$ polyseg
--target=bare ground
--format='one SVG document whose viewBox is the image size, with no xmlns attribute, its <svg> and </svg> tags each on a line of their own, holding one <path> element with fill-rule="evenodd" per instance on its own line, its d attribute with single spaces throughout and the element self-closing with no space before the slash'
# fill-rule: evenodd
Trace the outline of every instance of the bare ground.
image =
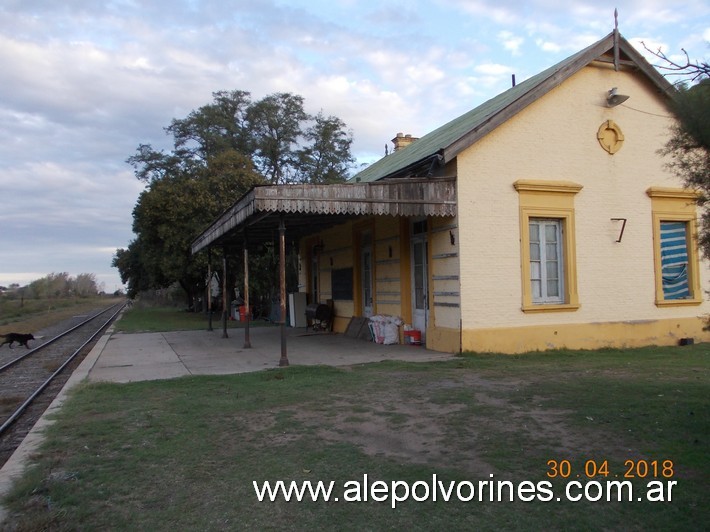
<svg viewBox="0 0 710 532">
<path fill-rule="evenodd" d="M 476 478 L 486 477 L 499 469 L 487 458 L 502 439 L 524 454 L 528 448 L 549 449 L 549 457 L 557 459 L 599 452 L 606 458 L 630 459 L 623 435 L 616 434 L 611 437 L 590 420 L 588 429 L 582 424 L 570 422 L 571 412 L 557 407 L 543 396 L 531 394 L 526 400 L 520 401 L 521 393 L 545 384 L 515 379 L 491 380 L 469 372 L 458 374 L 452 372 L 452 376 L 423 380 L 415 396 L 411 395 L 413 387 L 409 385 L 362 390 L 346 397 L 330 397 L 320 406 L 280 409 L 279 414 L 290 416 L 302 429 L 278 434 L 272 444 L 284 444 L 298 441 L 304 433 L 315 434 L 324 443 L 344 443 L 353 445 L 369 456 L 386 458 L 405 463 L 416 463 L 434 467 L 453 467 Z M 255 441 L 276 424 L 274 413 L 262 414 L 247 417 L 247 433 Z M 405 377 L 394 372 L 387 377 L 394 382 Z M 460 392 L 466 399 L 459 402 L 450 398 Z"/>
</svg>

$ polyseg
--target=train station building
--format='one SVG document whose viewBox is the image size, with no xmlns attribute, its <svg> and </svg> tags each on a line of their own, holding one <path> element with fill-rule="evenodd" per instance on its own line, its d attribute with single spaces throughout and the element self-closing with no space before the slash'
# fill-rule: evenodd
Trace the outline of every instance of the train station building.
<svg viewBox="0 0 710 532">
<path fill-rule="evenodd" d="M 703 327 L 710 308 L 704 297 L 708 289 L 708 264 L 697 247 L 698 217 L 694 192 L 683 188 L 681 180 L 667 169 L 660 151 L 670 137 L 674 118 L 668 105 L 674 88 L 615 30 L 606 37 L 422 137 L 399 134 L 394 137 L 395 150 L 342 184 L 257 186 L 237 200 L 192 243 L 193 254 L 219 245 L 242 246 L 246 254 L 250 244 L 279 234 L 282 262 L 284 241 L 297 242 L 299 284 L 308 304 L 332 304 L 334 331 L 345 332 L 355 318 L 382 315 L 399 316 L 412 330 L 419 331 L 426 348 L 444 352 L 479 351 L 518 353 L 532 350 L 670 345 L 710 339 Z"/>
</svg>

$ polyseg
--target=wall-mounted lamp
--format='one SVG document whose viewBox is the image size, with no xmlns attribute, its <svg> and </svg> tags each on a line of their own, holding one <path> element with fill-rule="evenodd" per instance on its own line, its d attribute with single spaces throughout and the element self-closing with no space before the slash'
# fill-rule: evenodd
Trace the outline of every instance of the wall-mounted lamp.
<svg viewBox="0 0 710 532">
<path fill-rule="evenodd" d="M 617 87 L 614 87 L 608 91 L 607 98 L 607 107 L 614 107 L 619 105 L 629 99 L 628 95 L 619 94 L 617 91 Z"/>
</svg>

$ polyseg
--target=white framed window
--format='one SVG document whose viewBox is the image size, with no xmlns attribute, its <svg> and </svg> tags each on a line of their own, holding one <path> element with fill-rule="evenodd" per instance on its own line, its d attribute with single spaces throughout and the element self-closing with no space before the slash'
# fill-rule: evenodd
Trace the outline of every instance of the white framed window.
<svg viewBox="0 0 710 532">
<path fill-rule="evenodd" d="M 574 197 L 584 188 L 576 183 L 564 181 L 518 180 L 513 185 L 519 194 L 520 212 L 520 227 L 522 299 L 522 311 L 527 313 L 550 312 L 573 312 L 580 308 L 577 279 Z"/>
<path fill-rule="evenodd" d="M 562 246 L 563 239 L 562 235 L 563 229 L 562 221 L 558 219 L 551 219 L 529 218 L 530 271 L 531 293 L 533 304 L 559 304 L 564 303 L 564 254 Z"/>
</svg>

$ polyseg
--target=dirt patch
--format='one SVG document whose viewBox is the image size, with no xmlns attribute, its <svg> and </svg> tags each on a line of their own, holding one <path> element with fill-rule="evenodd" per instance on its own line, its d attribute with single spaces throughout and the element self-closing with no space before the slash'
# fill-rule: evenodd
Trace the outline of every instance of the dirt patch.
<svg viewBox="0 0 710 532">
<path fill-rule="evenodd" d="M 257 445 L 266 439 L 273 445 L 287 445 L 305 438 L 329 444 L 347 443 L 357 447 L 367 456 L 387 458 L 401 463 L 420 464 L 440 469 L 454 469 L 474 478 L 485 478 L 490 474 L 502 473 L 514 467 L 510 460 L 529 461 L 529 452 L 536 452 L 535 469 L 525 473 L 538 474 L 544 471 L 546 460 L 580 456 L 592 458 L 601 452 L 605 457 L 628 457 L 629 450 L 620 434 L 610 439 L 599 419 L 576 419 L 574 412 L 555 403 L 553 398 L 545 394 L 545 379 L 525 381 L 517 378 L 487 378 L 471 372 L 463 373 L 454 370 L 441 372 L 437 377 L 410 372 L 396 371 L 378 373 L 372 381 L 346 394 L 329 395 L 317 403 L 304 404 L 299 407 L 286 406 L 267 412 L 250 413 L 234 419 L 241 442 Z"/>
<path fill-rule="evenodd" d="M 490 380 L 474 374 L 454 375 L 427 380 L 414 398 L 401 396 L 398 387 L 376 393 L 364 393 L 329 404 L 327 422 L 313 411 L 302 411 L 295 413 L 294 419 L 312 428 L 324 442 L 345 442 L 358 446 L 365 454 L 444 468 L 454 468 L 479 478 L 497 470 L 487 458 L 493 440 L 503 441 L 523 454 L 530 448 L 548 448 L 555 457 L 576 456 L 583 449 L 603 449 L 610 454 L 623 453 L 622 447 L 611 449 L 605 436 L 591 420 L 589 431 L 570 421 L 571 412 L 551 405 L 548 400 L 532 394 L 526 399 L 520 400 L 531 384 L 518 379 Z M 392 374 L 392 379 L 403 378 Z"/>
<path fill-rule="evenodd" d="M 347 398 L 339 398 L 318 409 L 301 410 L 294 414 L 294 420 L 313 430 L 320 440 L 330 443 L 347 443 L 357 446 L 368 456 L 380 456 L 408 463 L 425 464 L 437 467 L 459 469 L 474 475 L 488 474 L 493 468 L 481 457 L 476 444 L 477 437 L 475 429 L 476 421 L 470 417 L 468 404 L 451 401 L 438 401 L 435 396 L 438 390 L 465 389 L 465 384 L 455 379 L 444 378 L 434 382 L 430 381 L 418 390 L 416 397 L 402 395 L 402 391 L 411 393 L 412 386 L 394 386 L 387 389 L 367 390 Z M 388 380 L 393 381 L 407 377 L 412 378 L 412 374 L 388 375 Z M 463 423 L 467 433 L 465 438 L 456 437 L 456 432 Z"/>
<path fill-rule="evenodd" d="M 381 456 L 401 461 L 444 467 L 455 467 L 469 472 L 475 475 L 488 473 L 491 468 L 477 453 L 474 441 L 467 438 L 464 442 L 453 440 L 446 420 L 452 415 L 460 413 L 467 406 L 455 404 L 439 404 L 420 401 L 399 402 L 391 401 L 387 406 L 369 404 L 373 409 L 367 412 L 353 411 L 345 405 L 341 405 L 342 412 L 329 422 L 328 427 L 319 427 L 317 431 L 318 437 L 327 442 L 345 442 L 358 446 L 369 456 Z M 314 421 L 306 414 L 300 414 L 299 417 L 305 424 Z M 450 456 L 459 456 L 456 464 L 451 463 Z"/>
</svg>

